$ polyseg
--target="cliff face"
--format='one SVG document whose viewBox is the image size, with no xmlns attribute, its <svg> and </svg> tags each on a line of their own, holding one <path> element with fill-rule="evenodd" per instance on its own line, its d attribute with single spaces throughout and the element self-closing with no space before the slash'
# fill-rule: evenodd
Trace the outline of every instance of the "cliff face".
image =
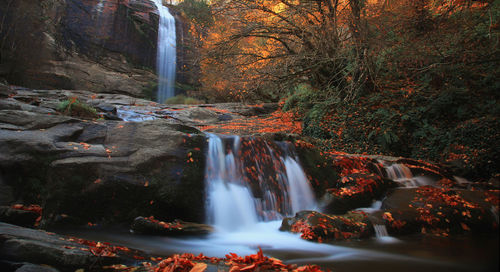
<svg viewBox="0 0 500 272">
<path fill-rule="evenodd" d="M 170 11 L 176 20 L 177 58 L 177 62 L 176 83 L 181 87 L 177 87 L 176 94 L 185 93 L 189 96 L 192 90 L 200 86 L 199 80 L 200 80 L 200 60 L 201 52 L 200 54 L 201 42 L 198 37 L 191 32 L 191 28 L 196 28 L 196 25 L 186 17 L 185 13 L 177 6 L 170 6 Z"/>
<path fill-rule="evenodd" d="M 119 1 L 107 0 L 92 0 L 88 1 L 74 0 L 66 0 L 66 5 L 62 25 L 62 38 L 67 47 L 76 47 L 78 51 L 90 56 L 98 57 L 107 53 L 106 51 L 117 52 L 123 54 L 132 63 L 138 65 L 151 68 L 155 67 L 158 21 L 158 17 L 154 3 L 148 0 L 123 0 Z"/>
<path fill-rule="evenodd" d="M 134 96 L 143 96 L 143 92 L 150 92 L 156 84 L 157 79 L 154 73 L 156 54 L 158 15 L 154 4 L 147 0 L 6 0 L 0 3 L 0 77 L 12 84 L 34 88 L 61 89 L 85 89 L 96 92 L 125 93 Z"/>
</svg>

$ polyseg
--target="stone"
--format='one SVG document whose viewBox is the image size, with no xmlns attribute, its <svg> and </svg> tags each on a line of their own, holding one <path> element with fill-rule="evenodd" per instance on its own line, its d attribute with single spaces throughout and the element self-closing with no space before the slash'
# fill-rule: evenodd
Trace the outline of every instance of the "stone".
<svg viewBox="0 0 500 272">
<path fill-rule="evenodd" d="M 32 227 L 35 225 L 36 221 L 39 216 L 36 212 L 12 208 L 7 206 L 0 206 L 0 221 L 25 227 Z"/>
<path fill-rule="evenodd" d="M 15 199 L 14 200 L 13 188 L 5 183 L 0 173 L 0 206 L 9 205 L 13 203 Z"/>
<path fill-rule="evenodd" d="M 397 186 L 393 181 L 383 178 L 378 175 L 371 173 L 354 173 L 342 177 L 335 188 L 329 188 L 320 201 L 320 205 L 325 212 L 336 214 L 343 214 L 356 208 L 369 207 L 373 201 L 381 198 L 389 188 Z"/>
<path fill-rule="evenodd" d="M 36 264 L 41 263 L 63 268 L 77 268 L 89 266 L 99 258 L 88 251 L 84 251 L 79 248 L 86 246 L 68 241 L 59 236 L 50 234 L 43 231 L 29 229 L 0 222 L 0 259 L 15 262 L 27 262 Z"/>
<path fill-rule="evenodd" d="M 373 229 L 371 223 L 368 219 L 367 215 L 363 213 L 356 213 L 352 212 L 342 215 L 332 215 L 311 211 L 301 211 L 296 214 L 295 217 L 284 218 L 280 230 L 283 231 L 288 231 L 297 233 L 301 233 L 301 238 L 308 240 L 322 242 L 334 241 L 352 239 L 357 239 L 371 237 L 373 234 Z"/>
<path fill-rule="evenodd" d="M 150 256 L 143 252 L 137 250 L 102 242 L 87 240 L 75 237 L 70 237 L 40 230 L 35 230 L 0 222 L 0 268 L 10 271 L 45 271 L 49 272 L 58 271 L 104 271 L 106 266 L 117 264 L 137 264 L 137 260 L 142 259 L 150 259 Z"/>
<path fill-rule="evenodd" d="M 5 194 L 6 205 L 14 199 L 23 203 L 38 204 L 45 203 L 43 224 L 63 224 L 61 218 L 70 218 L 73 224 L 86 224 L 90 222 L 129 222 L 141 214 L 150 214 L 171 220 L 178 218 L 188 221 L 201 222 L 204 217 L 204 160 L 205 136 L 195 128 L 182 124 L 178 120 L 161 118 L 145 122 L 123 122 L 116 120 L 87 120 L 66 116 L 60 113 L 50 114 L 42 112 L 55 108 L 62 101 L 75 96 L 81 101 L 118 108 L 124 105 L 137 104 L 149 105 L 151 102 L 123 95 L 99 94 L 83 91 L 48 91 L 15 89 L 15 94 L 9 98 L 0 99 L 0 103 L 7 100 L 18 106 L 14 109 L 0 109 L 0 169 L 4 186 L 11 189 L 12 195 Z M 96 204 L 104 208 L 95 210 Z"/>
<path fill-rule="evenodd" d="M 57 272 L 60 271 L 52 267 L 46 265 L 42 265 L 28 264 L 30 263 L 22 265 L 20 268 L 19 268 L 14 271 L 17 272 Z"/>
<path fill-rule="evenodd" d="M 386 225 L 389 233 L 397 235 L 419 232 L 423 229 L 429 232 L 446 233 L 474 233 L 493 232 L 498 230 L 498 220 L 494 213 L 498 211 L 498 206 L 495 206 L 495 191 L 474 191 L 459 189 L 439 188 L 427 186 L 418 188 L 395 188 L 390 190 L 382 203 L 382 211 L 371 216 L 382 218 Z"/>
<path fill-rule="evenodd" d="M 165 223 L 165 222 L 157 220 L 152 217 L 136 217 L 131 226 L 132 231 L 137 234 L 161 235 L 168 236 L 193 236 L 208 235 L 214 231 L 213 227 L 208 225 L 189 222 L 185 222 L 181 220 L 175 220 L 172 222 Z"/>
</svg>

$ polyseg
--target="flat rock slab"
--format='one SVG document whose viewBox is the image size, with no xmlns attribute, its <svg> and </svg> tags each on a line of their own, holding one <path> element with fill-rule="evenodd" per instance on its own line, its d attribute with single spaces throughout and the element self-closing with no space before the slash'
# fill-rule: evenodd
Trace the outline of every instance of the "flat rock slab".
<svg viewBox="0 0 500 272">
<path fill-rule="evenodd" d="M 73 268 L 79 268 L 86 267 L 97 261 L 98 257 L 93 255 L 90 251 L 84 251 L 79 248 L 89 248 L 80 244 L 68 241 L 63 237 L 40 230 L 34 230 L 0 222 L 0 259 L 15 262 L 27 262 L 37 264 L 48 264 L 56 267 Z"/>
<path fill-rule="evenodd" d="M 142 234 L 148 234 L 170 236 L 192 236 L 207 235 L 213 232 L 213 227 L 208 225 L 189 222 L 185 222 L 180 220 L 176 220 L 172 222 L 168 223 L 163 222 L 155 219 L 151 217 L 147 218 L 143 217 L 137 217 L 132 224 L 131 228 L 135 233 Z"/>
</svg>

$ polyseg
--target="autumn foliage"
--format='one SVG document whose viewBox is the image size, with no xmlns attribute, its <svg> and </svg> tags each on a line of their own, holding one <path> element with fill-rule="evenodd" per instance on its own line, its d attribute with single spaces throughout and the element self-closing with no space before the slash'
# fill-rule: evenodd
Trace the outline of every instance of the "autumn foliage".
<svg viewBox="0 0 500 272">
<path fill-rule="evenodd" d="M 202 56 L 200 63 L 201 77 L 199 95 L 210 101 L 249 101 L 258 102 L 286 100 L 283 111 L 292 112 L 304 122 L 301 127 L 296 126 L 293 131 L 301 129 L 303 134 L 322 139 L 325 149 L 354 153 L 395 155 L 442 162 L 464 170 L 462 176 L 487 178 L 499 171 L 494 162 L 500 160 L 498 149 L 492 148 L 500 141 L 498 95 L 500 71 L 497 64 L 500 52 L 498 48 L 500 8 L 498 1 L 442 0 L 395 1 L 381 0 L 360 1 L 354 0 L 287 1 L 279 0 L 252 1 L 244 0 L 212 1 L 207 7 L 212 15 L 199 45 Z M 249 123 L 245 121 L 235 121 L 231 129 L 245 129 Z"/>
<path fill-rule="evenodd" d="M 214 131 L 221 134 L 232 134 L 247 135 L 261 133 L 285 133 L 300 134 L 302 131 L 302 125 L 298 116 L 291 112 L 283 112 L 282 110 L 278 110 L 265 117 L 243 117 L 229 121 L 230 122 L 214 125 L 204 126 L 200 126 L 200 130 L 209 132 Z"/>
<path fill-rule="evenodd" d="M 362 212 L 352 213 L 347 215 L 339 216 L 320 213 L 311 211 L 312 212 L 300 212 L 295 218 L 289 219 L 285 219 L 281 229 L 284 230 L 288 230 L 295 233 L 300 233 L 302 239 L 319 242 L 327 242 L 351 239 L 358 239 L 369 236 L 371 230 L 371 226 L 367 224 L 367 215 Z"/>
</svg>

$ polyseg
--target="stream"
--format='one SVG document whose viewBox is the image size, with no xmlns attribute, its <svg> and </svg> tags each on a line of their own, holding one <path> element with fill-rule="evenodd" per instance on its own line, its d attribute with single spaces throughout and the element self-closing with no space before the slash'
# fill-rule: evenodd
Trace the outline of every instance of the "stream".
<svg viewBox="0 0 500 272">
<path fill-rule="evenodd" d="M 293 145 L 285 142 L 267 142 L 255 137 L 223 136 L 209 133 L 205 185 L 207 189 L 206 212 L 207 222 L 215 227 L 216 232 L 206 237 L 191 237 L 177 238 L 141 235 L 134 235 L 126 229 L 104 229 L 56 230 L 56 232 L 92 240 L 104 241 L 141 250 L 153 255 L 166 256 L 187 252 L 197 255 L 201 253 L 211 257 L 223 257 L 230 252 L 243 256 L 255 253 L 260 246 L 266 255 L 281 259 L 286 263 L 307 264 L 319 264 L 322 268 L 334 271 L 452 271 L 498 271 L 498 235 L 477 236 L 441 237 L 420 234 L 395 238 L 388 236 L 384 225 L 376 225 L 377 237 L 366 240 L 356 240 L 337 242 L 331 244 L 310 242 L 302 239 L 296 234 L 278 231 L 283 217 L 294 215 L 299 210 L 316 209 L 316 203 L 309 183 L 298 161 Z M 394 178 L 413 177 L 394 167 Z M 372 206 L 364 211 L 376 210 L 380 209 L 380 201 L 376 201 Z"/>
<path fill-rule="evenodd" d="M 99 230 L 58 230 L 56 232 L 92 240 L 103 241 L 138 249 L 154 255 L 165 256 L 187 252 L 195 254 L 202 253 L 207 256 L 222 257 L 230 252 L 243 256 L 255 253 L 260 245 L 265 254 L 282 260 L 286 263 L 307 264 L 319 264 L 322 268 L 340 272 L 355 271 L 369 271 L 373 272 L 382 271 L 462 271 L 466 272 L 483 271 L 498 271 L 498 235 L 447 237 L 426 236 L 422 234 L 406 236 L 388 242 L 384 239 L 373 238 L 361 241 L 357 240 L 338 242 L 334 244 L 322 244 L 310 242 L 300 239 L 299 235 L 278 231 L 281 221 L 272 221 L 255 225 L 253 229 L 230 232 L 220 232 L 204 238 L 187 237 L 183 238 L 175 238 L 155 236 L 137 235 L 131 234 L 127 229 Z"/>
</svg>

